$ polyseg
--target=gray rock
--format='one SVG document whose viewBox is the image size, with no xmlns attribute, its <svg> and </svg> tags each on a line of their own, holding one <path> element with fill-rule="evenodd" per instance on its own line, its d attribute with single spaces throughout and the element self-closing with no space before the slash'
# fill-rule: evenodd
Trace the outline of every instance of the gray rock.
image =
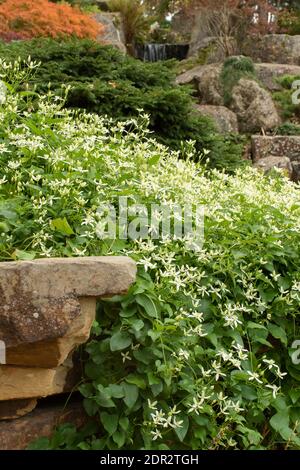
<svg viewBox="0 0 300 470">
<path fill-rule="evenodd" d="M 254 167 L 255 167 L 262 170 L 266 173 L 275 168 L 278 168 L 284 170 L 284 171 L 289 178 L 291 178 L 293 173 L 293 168 L 291 162 L 289 158 L 284 156 L 280 157 L 281 156 L 270 156 L 261 159 L 254 163 Z"/>
<path fill-rule="evenodd" d="M 45 404 L 39 408 L 37 408 L 29 414 L 18 419 L 0 422 L 0 450 L 25 450 L 28 445 L 33 441 L 42 437 L 51 437 L 57 426 L 66 423 L 72 423 L 75 427 L 80 428 L 88 422 L 88 417 L 84 410 L 81 402 L 73 402 L 65 399 L 64 404 L 51 403 Z"/>
<path fill-rule="evenodd" d="M 135 279 L 136 270 L 135 263 L 128 257 L 100 257 L 41 259 L 30 261 L 8 262 L 0 263 L 0 340 L 4 341 L 7 349 L 7 364 L 46 367 L 54 367 L 63 363 L 75 346 L 87 341 L 95 315 L 97 298 L 109 297 L 126 292 Z"/>
<path fill-rule="evenodd" d="M 277 83 L 276 79 L 283 76 L 288 75 L 300 76 L 300 66 L 287 64 L 265 63 L 257 63 L 255 66 L 256 73 L 259 81 L 270 91 L 282 90 L 281 84 Z M 176 84 L 186 84 L 195 85 L 196 88 L 201 81 L 202 77 L 210 74 L 215 75 L 215 69 L 220 73 L 222 68 L 222 64 L 206 64 L 195 67 L 179 75 L 176 80 Z"/>
<path fill-rule="evenodd" d="M 283 155 L 287 157 L 293 162 L 300 162 L 300 136 L 265 136 L 253 135 L 251 141 L 252 139 L 252 153 L 254 161 L 257 161 L 263 158 L 270 156 L 281 156 Z"/>
<path fill-rule="evenodd" d="M 255 64 L 255 67 L 258 78 L 267 89 L 271 91 L 278 91 L 282 89 L 282 86 L 275 80 L 286 75 L 299 76 L 300 78 L 300 66 L 287 64 L 265 63 L 260 64 Z"/>
<path fill-rule="evenodd" d="M 237 115 L 239 123 L 239 128 L 241 132 L 255 132 L 263 128 L 266 130 L 272 129 L 280 125 L 281 121 L 277 110 L 269 92 L 263 88 L 254 80 L 242 78 L 233 89 L 232 94 L 232 101 L 230 107 Z"/>
<path fill-rule="evenodd" d="M 220 133 L 238 133 L 238 123 L 236 114 L 227 108 L 223 106 L 201 105 L 195 105 L 194 107 L 197 112 L 208 117 L 212 118 L 215 123 L 217 128 Z"/>
<path fill-rule="evenodd" d="M 300 181 L 300 161 L 294 161 L 292 162 L 293 172 L 292 177 L 293 181 L 298 182 Z"/>
<path fill-rule="evenodd" d="M 242 47 L 243 54 L 253 58 L 254 61 L 267 63 L 290 64 L 300 65 L 300 35 L 291 36 L 284 34 L 271 34 L 263 36 L 248 36 Z"/>
</svg>

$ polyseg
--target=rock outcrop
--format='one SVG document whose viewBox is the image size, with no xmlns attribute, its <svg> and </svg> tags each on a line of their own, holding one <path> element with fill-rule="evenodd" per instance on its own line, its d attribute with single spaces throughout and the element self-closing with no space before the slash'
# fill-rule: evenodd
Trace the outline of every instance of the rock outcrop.
<svg viewBox="0 0 300 470">
<path fill-rule="evenodd" d="M 282 87 L 277 80 L 279 78 L 287 75 L 300 77 L 300 66 L 294 65 L 285 64 L 267 63 L 262 63 L 260 64 L 255 64 L 255 68 L 258 79 L 269 91 L 281 91 Z"/>
<path fill-rule="evenodd" d="M 224 106 L 223 92 L 222 87 L 220 80 L 220 74 L 222 66 L 221 64 L 212 64 L 210 65 L 205 65 L 194 68 L 184 73 L 177 77 L 176 82 L 177 84 L 184 85 L 186 84 L 193 85 L 197 91 L 201 102 L 201 104 L 207 104 L 217 106 Z"/>
<path fill-rule="evenodd" d="M 86 257 L 88 258 L 41 259 L 33 261 L 13 262 L 5 262 L 0 264 L 0 339 L 6 343 L 6 363 L 24 366 L 51 367 L 61 365 L 75 346 L 86 341 L 94 318 L 97 298 L 104 297 L 109 297 L 126 291 L 135 278 L 135 265 L 130 259 L 121 257 Z"/>
<path fill-rule="evenodd" d="M 300 161 L 300 136 L 261 136 L 257 135 L 252 137 L 252 151 L 255 162 L 263 158 L 270 156 L 286 156 L 293 161 Z"/>
<path fill-rule="evenodd" d="M 289 160 L 292 170 L 292 179 L 295 181 L 300 181 L 300 136 L 257 136 L 252 136 L 252 153 L 255 165 L 261 165 L 261 161 L 265 161 L 271 157 L 281 158 L 282 165 Z M 271 163 L 271 160 L 267 161 Z M 276 160 L 272 161 L 276 163 Z M 291 167 L 287 164 L 289 168 Z"/>
<path fill-rule="evenodd" d="M 237 115 L 239 124 L 240 131 L 248 133 L 259 131 L 261 129 L 270 130 L 280 125 L 281 121 L 277 110 L 270 93 L 259 85 L 256 81 L 242 78 L 232 90 L 232 99 L 230 107 Z"/>
<path fill-rule="evenodd" d="M 283 89 L 277 80 L 277 79 L 286 75 L 291 75 L 300 77 L 300 65 L 269 63 L 255 63 L 255 69 L 258 80 L 264 87 L 270 91 L 275 91 Z M 204 76 L 205 82 L 209 82 L 210 78 L 214 83 L 214 88 L 219 91 L 221 86 L 220 83 L 216 83 L 216 77 L 218 77 L 218 82 L 222 66 L 222 64 L 210 64 L 197 66 L 181 74 L 177 77 L 176 82 L 183 85 L 186 84 L 193 85 L 198 91 L 199 85 L 203 89 L 203 93 L 205 93 L 205 83 L 200 83 L 204 81 L 202 78 Z"/>
<path fill-rule="evenodd" d="M 283 34 L 269 34 L 264 36 L 249 36 L 245 41 L 242 47 L 242 51 L 243 55 L 249 56 L 256 62 L 300 65 L 300 35 L 294 35 L 294 36 Z"/>
<path fill-rule="evenodd" d="M 45 405 L 18 419 L 4 421 L 0 422 L 0 450 L 24 450 L 33 441 L 41 437 L 50 437 L 57 426 L 67 423 L 71 423 L 79 428 L 87 423 L 88 418 L 83 409 L 81 403 L 75 402 L 69 402 L 65 407 L 64 404 L 51 404 Z"/>
<path fill-rule="evenodd" d="M 261 159 L 254 163 L 254 167 L 260 169 L 266 173 L 275 168 L 277 168 L 283 170 L 289 178 L 291 178 L 293 174 L 293 168 L 291 162 L 289 158 L 284 156 L 283 157 L 277 156 L 270 156 Z"/>
</svg>

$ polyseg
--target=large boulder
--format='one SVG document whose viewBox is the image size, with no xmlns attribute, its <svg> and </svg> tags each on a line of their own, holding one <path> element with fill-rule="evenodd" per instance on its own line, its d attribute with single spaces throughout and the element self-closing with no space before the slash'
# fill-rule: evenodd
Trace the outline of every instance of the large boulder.
<svg viewBox="0 0 300 470">
<path fill-rule="evenodd" d="M 288 64 L 266 63 L 261 63 L 259 64 L 255 64 L 255 69 L 259 80 L 268 90 L 273 91 L 278 91 L 282 89 L 282 86 L 278 83 L 277 79 L 284 76 L 288 75 L 293 76 L 300 76 L 300 66 Z"/>
<path fill-rule="evenodd" d="M 201 76 L 198 80 L 198 90 L 202 105 L 203 104 L 207 104 L 217 106 L 224 106 L 223 89 L 220 80 L 220 72 L 221 68 L 217 65 L 212 65 L 206 67 L 202 72 Z"/>
<path fill-rule="evenodd" d="M 271 96 L 269 92 L 263 88 L 254 80 L 242 78 L 232 90 L 232 98 L 230 107 L 237 115 L 239 123 L 239 127 L 241 132 L 249 133 L 258 131 L 262 129 L 268 130 L 277 127 L 281 122 L 279 115 Z"/>
<path fill-rule="evenodd" d="M 270 156 L 280 156 L 285 155 L 293 161 L 300 161 L 300 136 L 267 136 L 253 135 L 251 141 L 252 139 L 252 152 L 254 161 L 257 161 L 263 158 Z"/>
<path fill-rule="evenodd" d="M 291 162 L 289 158 L 285 156 L 279 157 L 281 156 L 270 156 L 263 158 L 254 163 L 254 167 L 260 169 L 266 173 L 267 173 L 273 169 L 276 168 L 283 170 L 286 174 L 287 176 L 291 178 L 293 173 L 293 168 Z"/>
<path fill-rule="evenodd" d="M 80 428 L 88 422 L 88 418 L 82 406 L 81 402 L 71 402 L 64 404 L 45 404 L 41 407 L 36 409 L 27 415 L 14 420 L 4 421 L 0 422 L 0 450 L 25 450 L 30 443 L 35 440 L 42 437 L 51 437 L 56 427 L 65 423 L 72 423 L 75 427 Z"/>
<path fill-rule="evenodd" d="M 175 82 L 180 85 L 193 85 L 197 91 L 200 98 L 202 104 L 207 104 L 217 106 L 223 106 L 224 104 L 223 94 L 222 87 L 220 80 L 220 76 L 222 64 L 212 64 L 208 65 L 204 65 L 196 67 L 178 76 Z"/>
<path fill-rule="evenodd" d="M 300 76 L 300 66 L 288 64 L 264 63 L 255 63 L 255 69 L 258 80 L 270 91 L 275 91 L 283 89 L 277 81 L 277 79 L 286 75 Z M 202 80 L 202 77 L 211 77 L 214 81 L 216 74 L 220 75 L 222 67 L 222 64 L 208 64 L 195 67 L 179 75 L 176 80 L 177 84 L 183 85 L 187 84 L 192 85 L 197 89 Z M 219 89 L 221 84 L 218 84 L 215 88 Z"/>
<path fill-rule="evenodd" d="M 237 114 L 240 132 L 256 132 L 262 128 L 267 130 L 278 126 L 281 122 L 279 115 L 270 93 L 254 80 L 242 78 L 234 88 L 232 92 L 232 102 L 230 106 L 231 110 Z M 196 67 L 177 77 L 177 84 L 193 84 L 198 93 L 199 99 L 202 105 L 224 106 L 223 89 L 220 79 L 220 75 L 222 68 L 222 64 L 213 64 Z M 265 72 L 265 68 L 257 66 L 260 71 L 262 76 L 264 71 L 265 82 L 276 78 L 270 78 L 270 72 Z M 286 68 L 277 69 L 276 73 L 273 69 L 272 77 L 276 75 L 280 77 L 280 70 L 284 75 L 287 70 Z"/>
<path fill-rule="evenodd" d="M 263 36 L 249 36 L 245 41 L 242 47 L 242 53 L 247 56 L 251 57 L 254 61 L 267 63 L 290 64 L 300 65 L 300 35 L 291 36 L 284 34 L 271 34 Z"/>
<path fill-rule="evenodd" d="M 284 156 L 289 159 L 292 167 L 292 179 L 295 181 L 300 181 L 300 136 L 262 136 L 256 135 L 252 137 L 252 154 L 255 164 L 261 165 L 260 162 L 271 157 L 280 157 Z"/>
<path fill-rule="evenodd" d="M 0 359 L 0 420 L 14 419 L 31 412 L 35 406 L 38 398 L 69 392 L 79 383 L 82 374 L 80 362 L 74 353 L 74 348 L 88 340 L 95 316 L 97 299 L 126 293 L 136 276 L 136 264 L 129 258 L 116 256 L 117 257 L 96 257 L 39 259 L 31 261 L 6 262 L 0 263 L 0 344 L 2 348 Z"/>
<path fill-rule="evenodd" d="M 238 133 L 238 123 L 236 114 L 227 108 L 223 106 L 201 105 L 195 105 L 194 108 L 199 114 L 210 117 L 214 122 L 218 131 L 225 134 L 228 133 Z"/>
<path fill-rule="evenodd" d="M 4 262 L 0 264 L 0 340 L 6 344 L 6 364 L 51 368 L 63 364 L 71 351 L 78 345 L 86 341 L 89 337 L 91 326 L 95 318 L 96 300 L 102 297 L 109 297 L 126 292 L 134 280 L 136 270 L 134 262 L 130 258 L 120 257 L 87 257 L 83 258 L 57 258 L 18 262 Z"/>
</svg>

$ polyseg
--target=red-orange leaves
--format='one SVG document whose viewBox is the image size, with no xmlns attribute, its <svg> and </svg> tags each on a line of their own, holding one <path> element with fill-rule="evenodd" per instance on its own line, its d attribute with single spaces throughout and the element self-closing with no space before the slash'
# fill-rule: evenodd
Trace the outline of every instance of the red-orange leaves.
<svg viewBox="0 0 300 470">
<path fill-rule="evenodd" d="M 59 37 L 69 35 L 74 35 L 80 38 L 97 38 L 104 28 L 89 15 L 84 13 L 78 9 L 67 4 L 56 4 L 46 0 L 5 0 L 0 6 L 0 37 L 5 40 L 9 38 L 29 38 L 45 36 L 52 37 Z"/>
</svg>

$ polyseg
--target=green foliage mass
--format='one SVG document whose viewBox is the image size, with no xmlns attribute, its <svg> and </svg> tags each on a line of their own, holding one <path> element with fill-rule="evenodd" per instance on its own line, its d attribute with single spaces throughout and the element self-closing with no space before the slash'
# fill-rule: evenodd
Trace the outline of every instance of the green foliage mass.
<svg viewBox="0 0 300 470">
<path fill-rule="evenodd" d="M 244 56 L 234 56 L 229 58 L 225 60 L 220 76 L 221 81 L 223 88 L 223 92 L 225 105 L 230 105 L 232 98 L 232 91 L 234 87 L 238 83 L 241 78 L 248 78 L 256 80 L 257 79 L 254 64 L 252 59 Z"/>
<path fill-rule="evenodd" d="M 300 135 L 300 125 L 295 124 L 288 122 L 287 122 L 283 124 L 276 129 L 275 134 L 281 135 L 285 135 L 292 136 Z"/>
<path fill-rule="evenodd" d="M 71 86 L 66 103 L 66 107 L 83 109 L 120 120 L 133 116 L 137 116 L 142 108 L 150 117 L 150 130 L 153 131 L 157 140 L 185 153 L 184 149 L 187 139 L 195 141 L 198 159 L 203 157 L 202 153 L 203 149 L 209 150 L 210 166 L 231 171 L 243 164 L 241 159 L 242 145 L 230 137 L 218 135 L 213 123 L 209 118 L 202 116 L 194 117 L 191 112 L 193 102 L 190 88 L 175 85 L 174 62 L 152 64 L 144 63 L 124 55 L 114 48 L 102 46 L 94 42 L 73 40 L 63 42 L 44 39 L 0 45 L 0 53 L 3 59 L 11 60 L 19 57 L 26 58 L 30 55 L 33 60 L 41 61 L 41 65 L 32 80 L 38 92 L 47 92 L 49 83 L 56 94 L 63 95 L 62 86 Z"/>
<path fill-rule="evenodd" d="M 281 114 L 284 119 L 289 119 L 295 117 L 300 117 L 300 105 L 293 103 L 292 95 L 296 92 L 296 88 L 293 88 L 293 85 L 297 80 L 300 84 L 300 76 L 286 75 L 285 76 L 278 78 L 277 81 L 281 86 L 282 90 L 274 92 L 273 95 L 274 100 L 276 101 L 280 110 Z M 299 98 L 299 94 L 298 92 L 297 98 Z"/>
<path fill-rule="evenodd" d="M 101 302 L 91 339 L 85 348 L 87 356 L 84 381 L 80 387 L 86 411 L 94 421 L 80 433 L 71 426 L 61 427 L 51 439 L 41 439 L 31 448 L 64 449 L 263 449 L 300 448 L 300 366 L 292 361 L 292 343 L 299 333 L 300 272 L 299 188 L 281 175 L 266 176 L 250 168 L 230 176 L 215 170 L 208 174 L 192 157 L 185 161 L 149 136 L 143 117 L 118 124 L 99 116 L 63 109 L 59 100 L 49 97 L 40 97 L 34 109 L 27 94 L 8 96 L 5 105 L 0 107 L 1 128 L 0 133 L 0 260 L 55 256 L 130 255 L 138 264 L 138 278 L 127 295 Z M 175 204 L 205 205 L 205 241 L 200 251 L 191 250 L 185 240 L 168 237 L 157 240 L 106 239 L 99 236 L 103 221 L 98 208 L 104 203 L 112 203 L 117 209 L 119 196 L 127 196 L 130 204 L 164 204 L 170 209 Z"/>
</svg>

